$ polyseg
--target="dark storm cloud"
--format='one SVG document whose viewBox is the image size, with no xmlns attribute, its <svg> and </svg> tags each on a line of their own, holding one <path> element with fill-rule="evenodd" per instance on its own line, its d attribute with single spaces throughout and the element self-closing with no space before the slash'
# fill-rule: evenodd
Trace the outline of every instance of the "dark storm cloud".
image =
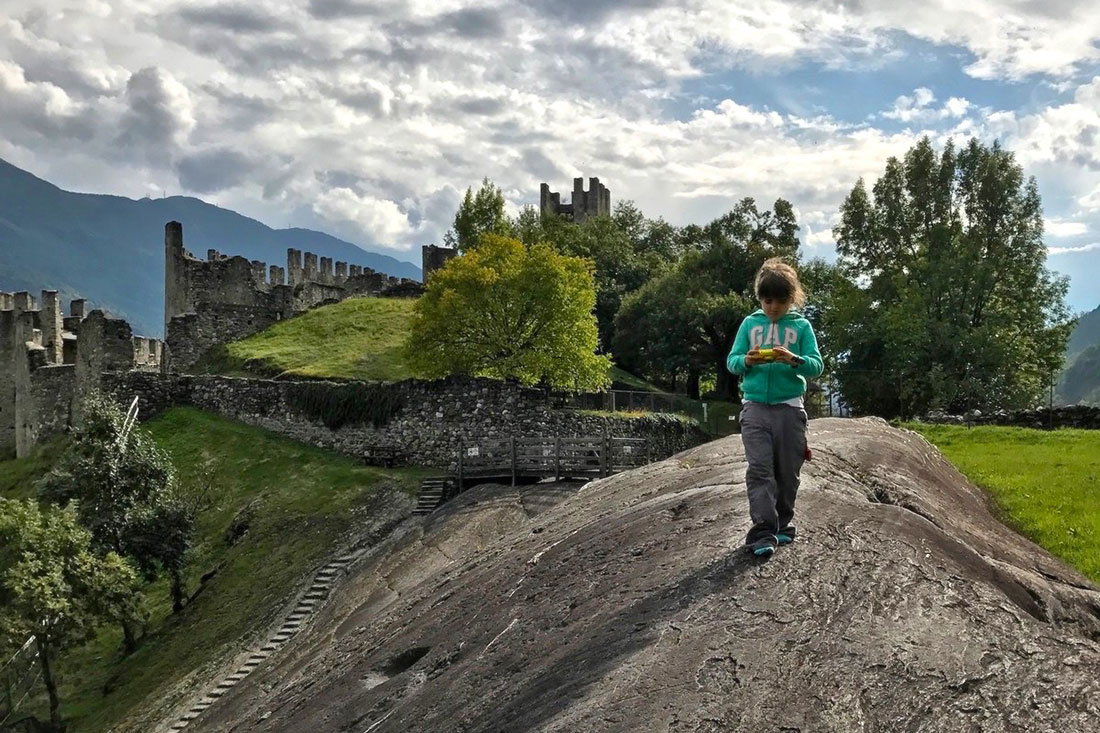
<svg viewBox="0 0 1100 733">
<path fill-rule="evenodd" d="M 453 54 L 442 48 L 417 40 L 413 40 L 390 33 L 386 33 L 391 42 L 389 48 L 383 49 L 362 47 L 349 50 L 345 56 L 350 62 L 359 59 L 387 66 L 394 66 L 409 71 L 431 64 L 437 64 Z"/>
<path fill-rule="evenodd" d="M 455 107 L 460 111 L 468 115 L 491 116 L 495 116 L 501 113 L 506 107 L 505 101 L 502 99 L 486 97 L 464 97 L 455 101 Z"/>
<path fill-rule="evenodd" d="M 669 4 L 666 0 L 588 0 L 580 2 L 563 2 L 559 0 L 527 0 L 524 4 L 544 16 L 575 25 L 584 25 L 602 22 L 614 13 L 650 10 Z"/>
<path fill-rule="evenodd" d="M 174 11 L 173 15 L 181 21 L 194 25 L 212 27 L 236 33 L 266 33 L 280 28 L 283 24 L 275 17 L 243 4 L 230 4 L 226 3 L 201 7 L 185 7 Z"/>
<path fill-rule="evenodd" d="M 383 10 L 378 3 L 367 0 L 310 0 L 308 7 L 309 14 L 315 18 L 325 20 L 337 18 L 372 17 L 376 17 L 382 14 Z"/>
<path fill-rule="evenodd" d="M 234 187 L 249 179 L 257 167 L 248 157 L 238 151 L 229 148 L 217 147 L 185 156 L 178 161 L 175 167 L 180 185 L 188 190 L 202 194 L 215 192 Z"/>
<path fill-rule="evenodd" d="M 249 130 L 259 124 L 269 121 L 279 113 L 280 106 L 271 100 L 239 92 L 220 84 L 206 83 L 201 86 L 202 90 L 218 102 L 217 110 L 221 124 L 229 129 L 240 130 Z"/>
<path fill-rule="evenodd" d="M 131 75 L 126 87 L 125 98 L 128 108 L 122 122 L 122 127 L 117 139 L 119 145 L 143 147 L 155 157 L 160 157 L 174 144 L 177 136 L 187 129 L 190 111 L 176 108 L 182 100 L 170 90 L 168 82 L 163 73 L 156 67 L 147 67 Z"/>
<path fill-rule="evenodd" d="M 530 147 L 523 151 L 521 158 L 523 169 L 527 172 L 543 181 L 561 180 L 567 177 L 563 169 L 551 160 L 537 148 Z"/>
<path fill-rule="evenodd" d="M 433 25 L 438 29 L 451 32 L 463 38 L 474 39 L 496 38 L 502 36 L 505 32 L 505 27 L 502 19 L 505 9 L 495 8 L 469 8 L 443 14 L 435 17 Z"/>
</svg>

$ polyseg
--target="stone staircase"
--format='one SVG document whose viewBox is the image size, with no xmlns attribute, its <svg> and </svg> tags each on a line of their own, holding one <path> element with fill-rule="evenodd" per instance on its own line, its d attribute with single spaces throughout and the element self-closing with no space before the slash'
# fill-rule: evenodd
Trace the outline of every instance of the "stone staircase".
<svg viewBox="0 0 1100 733">
<path fill-rule="evenodd" d="M 444 477 L 431 477 L 422 480 L 417 506 L 413 509 L 413 515 L 423 516 L 431 513 L 442 503 L 448 479 Z"/>
<path fill-rule="evenodd" d="M 300 630 L 309 618 L 328 596 L 337 577 L 365 550 L 361 550 L 337 558 L 321 568 L 314 577 L 313 581 L 279 629 L 258 651 L 254 651 L 240 667 L 211 689 L 170 727 L 167 731 L 182 731 L 222 696 L 245 678 Z"/>
</svg>

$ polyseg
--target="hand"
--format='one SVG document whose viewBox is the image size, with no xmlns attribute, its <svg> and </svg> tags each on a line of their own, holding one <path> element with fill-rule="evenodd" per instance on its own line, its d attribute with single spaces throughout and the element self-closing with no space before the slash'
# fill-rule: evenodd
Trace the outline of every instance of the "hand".
<svg viewBox="0 0 1100 733">
<path fill-rule="evenodd" d="M 773 348 L 775 356 L 775 360 L 795 366 L 801 363 L 802 359 L 790 351 L 785 347 L 781 346 L 777 346 Z"/>
<path fill-rule="evenodd" d="M 747 367 L 753 366 L 765 363 L 768 361 L 759 355 L 759 348 L 754 348 L 747 352 L 745 359 L 745 363 Z"/>
</svg>

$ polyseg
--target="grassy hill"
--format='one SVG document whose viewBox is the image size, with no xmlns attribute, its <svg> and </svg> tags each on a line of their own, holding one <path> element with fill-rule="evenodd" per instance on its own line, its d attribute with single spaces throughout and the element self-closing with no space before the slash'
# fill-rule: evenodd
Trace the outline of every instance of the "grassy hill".
<svg viewBox="0 0 1100 733">
<path fill-rule="evenodd" d="M 233 375 L 325 377 L 374 381 L 399 381 L 413 376 L 400 355 L 400 348 L 409 327 L 415 300 L 403 298 L 364 298 L 351 299 L 314 309 L 276 324 L 247 338 L 213 350 L 196 365 L 196 371 Z"/>
<path fill-rule="evenodd" d="M 413 468 L 389 470 L 360 465 L 349 458 L 294 442 L 262 430 L 227 421 L 194 409 L 175 409 L 146 424 L 157 442 L 169 452 L 184 481 L 193 486 L 210 483 L 209 505 L 201 515 L 197 542 L 187 570 L 187 592 L 196 592 L 203 574 L 217 570 L 180 614 L 172 616 L 167 584 L 159 580 L 148 589 L 150 628 L 135 655 L 119 660 L 121 632 L 105 627 L 95 641 L 65 658 L 59 669 L 63 715 L 70 723 L 70 733 L 151 730 L 150 723 L 132 716 L 155 707 L 175 682 L 237 650 L 252 634 L 276 621 L 278 612 L 307 574 L 340 548 L 351 532 L 371 517 L 388 498 L 383 486 L 414 494 L 426 470 Z M 33 482 L 48 469 L 62 445 L 57 441 L 30 458 L 0 462 L 0 495 L 10 498 L 33 495 Z M 227 527 L 249 513 L 248 530 L 233 543 L 228 538 Z M 44 700 L 37 700 L 30 710 L 48 719 Z"/>
<path fill-rule="evenodd" d="M 988 491 L 1003 514 L 1004 522 L 1100 583 L 1100 431 L 1066 429 L 1049 431 L 1010 427 L 983 426 L 970 429 L 960 426 L 917 424 L 904 425 L 921 433 L 931 442 L 974 483 Z"/>
</svg>

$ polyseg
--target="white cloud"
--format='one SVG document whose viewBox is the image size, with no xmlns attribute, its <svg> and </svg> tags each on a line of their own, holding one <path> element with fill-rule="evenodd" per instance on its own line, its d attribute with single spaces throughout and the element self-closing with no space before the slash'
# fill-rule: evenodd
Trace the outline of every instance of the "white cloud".
<svg viewBox="0 0 1100 733">
<path fill-rule="evenodd" d="M 897 120 L 901 122 L 915 122 L 928 123 L 938 120 L 955 119 L 963 117 L 972 106 L 970 102 L 964 98 L 952 97 L 947 100 L 942 107 L 936 108 L 931 105 L 936 99 L 932 91 L 925 87 L 915 89 L 912 96 L 902 95 L 896 98 L 893 108 L 881 114 L 883 118 Z"/>
<path fill-rule="evenodd" d="M 1079 205 L 1091 212 L 1100 211 L 1100 184 L 1098 186 L 1086 194 L 1078 198 Z"/>
<path fill-rule="evenodd" d="M 1064 247 L 1048 247 L 1046 252 L 1050 255 L 1077 254 L 1092 251 L 1096 251 L 1100 250 L 1100 242 L 1097 242 L 1084 245 Z"/>
<path fill-rule="evenodd" d="M 1060 238 L 1078 236 L 1087 232 L 1088 228 L 1086 223 L 1074 221 L 1067 221 L 1052 219 L 1044 219 L 1044 229 L 1046 233 L 1053 237 Z"/>
<path fill-rule="evenodd" d="M 349 188 L 340 187 L 328 190 L 317 199 L 312 206 L 318 215 L 335 223 L 344 222 L 353 222 L 374 241 L 380 243 L 387 243 L 400 240 L 412 229 L 407 216 L 393 201 L 358 195 Z"/>
</svg>

